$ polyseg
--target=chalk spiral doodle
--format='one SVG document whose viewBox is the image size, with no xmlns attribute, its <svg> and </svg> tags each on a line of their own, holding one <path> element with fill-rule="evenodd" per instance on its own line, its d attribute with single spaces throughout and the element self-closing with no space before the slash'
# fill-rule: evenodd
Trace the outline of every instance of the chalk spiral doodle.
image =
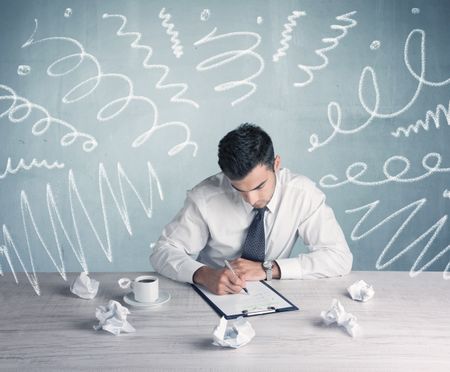
<svg viewBox="0 0 450 372">
<path fill-rule="evenodd" d="M 0 101 L 11 102 L 10 106 L 4 111 L 0 113 L 0 118 L 7 115 L 9 120 L 14 123 L 20 123 L 25 121 L 34 112 L 41 113 L 44 117 L 34 122 L 32 129 L 32 134 L 36 136 L 40 136 L 46 133 L 52 125 L 57 125 L 69 131 L 60 138 L 60 146 L 68 146 L 73 144 L 78 139 L 84 140 L 82 147 L 85 152 L 90 152 L 96 148 L 98 144 L 95 138 L 91 135 L 79 131 L 72 125 L 65 121 L 54 117 L 42 106 L 29 101 L 29 100 L 16 94 L 14 90 L 6 85 L 0 84 L 0 92 L 5 91 L 7 92 L 3 94 L 0 93 Z"/>
<path fill-rule="evenodd" d="M 172 44 L 172 48 L 173 54 L 177 57 L 175 58 L 180 58 L 183 54 L 183 47 L 178 37 L 179 34 L 178 31 L 174 31 L 174 24 L 168 22 L 171 18 L 171 14 L 165 12 L 165 8 L 162 8 L 159 14 L 159 18 L 162 19 L 162 26 L 166 29 L 166 33 L 170 36 L 170 40 Z"/>
<path fill-rule="evenodd" d="M 197 71 L 205 71 L 213 69 L 247 56 L 254 58 L 259 62 L 259 68 L 253 75 L 241 80 L 235 80 L 220 84 L 214 87 L 215 91 L 226 91 L 241 86 L 247 86 L 251 89 L 245 94 L 231 102 L 232 107 L 233 106 L 243 101 L 253 94 L 256 90 L 256 84 L 252 81 L 260 75 L 264 69 L 264 60 L 259 54 L 254 51 L 261 43 L 261 38 L 258 33 L 250 32 L 234 32 L 216 35 L 217 28 L 214 28 L 210 33 L 194 43 L 194 46 L 202 45 L 213 41 L 235 37 L 251 37 L 256 39 L 255 43 L 250 47 L 246 49 L 240 49 L 223 52 L 208 58 L 199 63 L 196 67 Z"/>
<path fill-rule="evenodd" d="M 410 163 L 409 159 L 403 156 L 395 155 L 387 159 L 383 166 L 383 174 L 385 178 L 379 181 L 364 181 L 359 179 L 366 173 L 368 168 L 367 164 L 363 162 L 356 162 L 350 165 L 345 172 L 346 178 L 344 181 L 339 181 L 338 177 L 332 174 L 329 174 L 322 177 L 319 182 L 320 186 L 324 188 L 334 188 L 349 184 L 354 184 L 360 186 L 377 186 L 392 182 L 403 183 L 408 183 L 420 181 L 427 178 L 436 173 L 450 173 L 450 167 L 446 168 L 441 168 L 442 159 L 441 154 L 432 152 L 425 155 L 422 160 L 422 167 L 427 171 L 419 176 L 408 178 L 404 176 L 410 171 Z M 389 168 L 396 162 L 402 164 L 403 168 L 392 174 Z"/>
<path fill-rule="evenodd" d="M 173 156 L 188 146 L 194 147 L 193 155 L 196 156 L 197 144 L 190 140 L 190 129 L 184 122 L 178 121 L 159 123 L 159 113 L 156 104 L 149 97 L 135 95 L 133 84 L 130 78 L 124 74 L 112 73 L 103 73 L 101 66 L 96 57 L 86 51 L 81 43 L 75 39 L 67 37 L 50 37 L 34 40 L 35 35 L 38 27 L 38 22 L 35 18 L 35 28 L 29 39 L 24 43 L 23 48 L 42 43 L 54 41 L 61 41 L 76 47 L 78 51 L 60 58 L 56 60 L 48 66 L 47 73 L 49 76 L 56 77 L 67 75 L 78 68 L 84 61 L 93 63 L 96 71 L 94 75 L 81 82 L 67 92 L 62 99 L 62 103 L 73 103 L 81 100 L 94 92 L 97 88 L 102 80 L 107 78 L 122 82 L 128 94 L 113 100 L 105 105 L 97 112 L 97 121 L 107 121 L 117 116 L 124 111 L 131 102 L 142 102 L 147 105 L 153 115 L 153 121 L 150 128 L 136 138 L 132 143 L 132 147 L 136 148 L 141 146 L 157 131 L 163 128 L 173 126 L 182 128 L 186 134 L 186 140 L 174 146 L 168 152 L 169 156 Z M 71 61 L 74 65 L 64 70 L 62 67 L 59 73 L 57 68 L 59 64 L 63 64 Z M 82 135 L 77 132 L 71 137 Z"/>
<path fill-rule="evenodd" d="M 334 130 L 328 138 L 321 142 L 315 133 L 310 136 L 310 141 L 311 147 L 307 150 L 311 152 L 320 147 L 327 145 L 338 134 L 354 134 L 362 130 L 372 123 L 374 118 L 380 118 L 384 119 L 397 117 L 407 111 L 414 103 L 418 97 L 423 86 L 426 85 L 434 87 L 438 87 L 446 85 L 450 83 L 450 78 L 439 82 L 433 82 L 429 81 L 425 78 L 426 72 L 425 32 L 420 29 L 414 29 L 407 36 L 404 48 L 404 63 L 410 73 L 418 83 L 412 98 L 401 108 L 396 111 L 388 113 L 383 113 L 379 112 L 380 102 L 381 98 L 379 90 L 377 76 L 373 68 L 369 66 L 364 67 L 360 76 L 358 88 L 358 96 L 360 104 L 370 116 L 364 123 L 359 126 L 352 129 L 342 129 L 342 117 L 341 108 L 338 102 L 333 101 L 328 104 L 328 122 Z M 410 47 L 411 39 L 416 35 L 420 35 L 420 76 L 414 71 L 409 61 Z M 366 102 L 365 93 L 368 89 L 366 85 L 372 88 L 374 99 L 373 109 Z"/>
<path fill-rule="evenodd" d="M 103 19 L 114 18 L 120 19 L 122 23 L 116 33 L 117 36 L 131 36 L 135 38 L 131 44 L 132 48 L 144 50 L 148 53 L 142 63 L 142 66 L 147 69 L 154 69 L 162 71 L 162 75 L 155 85 L 157 89 L 169 89 L 173 88 L 178 89 L 178 93 L 171 97 L 170 101 L 189 104 L 199 109 L 199 104 L 191 99 L 181 98 L 188 89 L 188 85 L 184 83 L 165 83 L 171 69 L 167 65 L 161 64 L 150 64 L 149 61 L 153 54 L 153 49 L 149 46 L 141 44 L 140 41 L 142 37 L 142 34 L 138 32 L 125 32 L 124 30 L 127 23 L 127 18 L 120 14 L 111 14 L 105 13 L 102 17 Z"/>
</svg>

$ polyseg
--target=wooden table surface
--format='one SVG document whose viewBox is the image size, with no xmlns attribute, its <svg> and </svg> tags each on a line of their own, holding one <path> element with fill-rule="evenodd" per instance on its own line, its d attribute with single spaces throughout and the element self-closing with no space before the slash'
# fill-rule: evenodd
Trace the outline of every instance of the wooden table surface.
<svg viewBox="0 0 450 372">
<path fill-rule="evenodd" d="M 126 276 L 132 278 L 145 273 L 91 273 L 91 277 L 100 281 L 100 290 L 94 300 L 83 300 L 69 293 L 69 285 L 79 273 L 69 273 L 67 283 L 56 273 L 38 273 L 42 296 L 37 296 L 24 276 L 20 275 L 18 286 L 10 273 L 0 278 L 0 370 L 137 370 L 198 370 L 321 371 L 450 371 L 450 281 L 444 280 L 441 273 L 424 272 L 414 278 L 403 272 L 354 272 L 344 277 L 303 281 L 273 281 L 272 285 L 300 308 L 300 311 L 280 313 L 248 318 L 257 335 L 248 345 L 236 350 L 212 346 L 212 331 L 220 319 L 189 285 L 161 278 L 160 289 L 170 292 L 172 299 L 154 310 L 141 310 L 130 307 L 129 322 L 137 329 L 136 333 L 115 336 L 104 331 L 94 331 L 92 327 L 96 324 L 95 309 L 112 299 L 120 301 L 126 292 L 117 285 L 117 279 Z M 346 310 L 357 317 L 362 331 L 359 337 L 353 339 L 341 328 L 323 326 L 319 312 L 329 309 L 333 297 L 339 299 Z M 347 286 L 361 279 L 374 286 L 376 293 L 372 300 L 362 303 L 351 300 L 346 291 Z"/>
</svg>

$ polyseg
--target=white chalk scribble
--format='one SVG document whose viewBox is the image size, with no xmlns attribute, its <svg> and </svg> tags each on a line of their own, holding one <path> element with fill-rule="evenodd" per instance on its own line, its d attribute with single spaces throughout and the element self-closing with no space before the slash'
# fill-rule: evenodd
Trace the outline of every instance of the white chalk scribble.
<svg viewBox="0 0 450 372">
<path fill-rule="evenodd" d="M 420 14 L 420 9 L 418 8 L 412 8 L 411 11 L 412 14 L 416 15 Z"/>
<path fill-rule="evenodd" d="M 175 58 L 180 58 L 183 54 L 183 47 L 178 37 L 179 34 L 178 31 L 174 31 L 174 24 L 168 22 L 171 18 L 171 14 L 169 13 L 165 13 L 165 8 L 162 8 L 159 14 L 159 18 L 163 20 L 162 21 L 161 25 L 166 29 L 166 33 L 169 37 L 170 35 L 170 40 L 172 44 L 172 48 L 173 54 L 177 57 Z"/>
<path fill-rule="evenodd" d="M 397 138 L 402 135 L 408 138 L 412 131 L 417 134 L 421 130 L 429 131 L 431 119 L 432 120 L 435 128 L 439 129 L 441 124 L 440 120 L 442 116 L 444 117 L 448 126 L 450 126 L 450 100 L 447 109 L 443 104 L 438 104 L 434 112 L 430 110 L 426 111 L 425 121 L 421 120 L 417 120 L 415 124 L 412 124 L 406 127 L 400 126 L 394 131 L 390 134 Z"/>
<path fill-rule="evenodd" d="M 70 18 L 72 16 L 73 12 L 71 8 L 66 8 L 64 13 L 64 17 L 66 18 Z"/>
<path fill-rule="evenodd" d="M 209 19 L 210 15 L 210 10 L 208 9 L 203 9 L 200 15 L 201 22 L 202 21 L 207 21 Z"/>
<path fill-rule="evenodd" d="M 27 41 L 22 47 L 27 47 L 41 43 L 56 41 L 61 41 L 68 44 L 77 49 L 77 52 L 65 56 L 58 59 L 51 63 L 47 69 L 48 76 L 57 77 L 67 75 L 78 68 L 85 61 L 93 63 L 95 68 L 95 74 L 75 86 L 66 93 L 62 98 L 62 102 L 67 104 L 76 102 L 81 100 L 93 93 L 99 85 L 102 80 L 107 78 L 117 80 L 123 83 L 127 91 L 126 95 L 120 97 L 109 102 L 100 109 L 97 114 L 97 120 L 104 122 L 113 119 L 125 110 L 132 101 L 142 102 L 147 105 L 153 115 L 153 121 L 150 128 L 136 138 L 132 143 L 132 147 L 136 148 L 141 146 L 157 131 L 163 128 L 173 126 L 181 128 L 185 131 L 186 137 L 184 141 L 172 147 L 168 152 L 169 156 L 173 156 L 188 146 L 194 147 L 193 157 L 197 151 L 197 144 L 190 140 L 190 129 L 184 122 L 178 121 L 159 123 L 159 113 L 156 105 L 149 97 L 135 95 L 133 84 L 130 78 L 124 74 L 112 73 L 103 73 L 101 66 L 96 57 L 86 51 L 81 43 L 75 39 L 66 37 L 49 37 L 37 40 L 33 40 L 38 27 L 38 22 L 35 18 L 35 29 L 33 33 Z M 69 61 L 75 64 L 69 68 L 63 65 Z M 58 70 L 59 64 L 63 64 Z M 78 136 L 82 135 L 77 132 Z"/>
<path fill-rule="evenodd" d="M 79 138 L 84 140 L 82 147 L 85 152 L 89 152 L 95 149 L 98 144 L 95 138 L 87 133 L 79 132 L 75 127 L 63 120 L 55 118 L 43 107 L 37 104 L 31 102 L 27 99 L 16 94 L 14 90 L 6 85 L 0 84 L 0 101 L 11 101 L 10 106 L 3 112 L 0 111 L 0 118 L 1 118 L 7 115 L 9 120 L 13 123 L 20 123 L 25 121 L 33 112 L 33 121 L 36 113 L 42 114 L 44 117 L 37 120 L 34 123 L 31 130 L 33 135 L 38 136 L 45 134 L 52 125 L 57 125 L 69 131 L 60 138 L 60 146 L 68 146 L 73 144 Z M 7 93 L 1 94 L 2 91 L 6 91 Z"/>
<path fill-rule="evenodd" d="M 294 87 L 304 87 L 310 84 L 314 80 L 314 75 L 313 71 L 321 70 L 327 67 L 329 63 L 329 60 L 325 53 L 336 48 L 339 44 L 340 40 L 345 37 L 348 33 L 348 29 L 354 28 L 357 24 L 357 21 L 351 18 L 355 14 L 358 12 L 353 11 L 339 16 L 338 15 L 335 19 L 342 22 L 349 23 L 345 25 L 334 24 L 329 27 L 333 30 L 340 30 L 341 32 L 338 36 L 332 37 L 323 38 L 322 41 L 325 44 L 329 44 L 329 46 L 319 49 L 315 50 L 315 54 L 321 58 L 323 62 L 318 65 L 309 65 L 297 64 L 298 68 L 305 72 L 309 76 L 306 80 L 302 82 L 298 82 L 294 83 Z"/>
<path fill-rule="evenodd" d="M 258 25 L 262 24 L 264 20 L 263 21 L 263 17 L 259 16 L 258 16 L 256 20 L 256 21 Z"/>
<path fill-rule="evenodd" d="M 17 174 L 20 170 L 27 171 L 31 170 L 33 168 L 45 168 L 49 170 L 60 169 L 64 168 L 64 163 L 59 163 L 56 161 L 50 164 L 45 160 L 38 161 L 37 159 L 33 158 L 32 161 L 27 164 L 23 158 L 21 158 L 15 167 L 12 166 L 10 157 L 8 157 L 5 169 L 0 175 L 0 180 L 5 179 L 8 175 L 8 174 L 12 175 Z"/>
<path fill-rule="evenodd" d="M 214 28 L 210 33 L 194 43 L 194 46 L 202 45 L 216 40 L 225 39 L 236 37 L 250 37 L 256 39 L 255 43 L 247 49 L 242 49 L 232 50 L 215 55 L 204 60 L 197 65 L 197 71 L 205 71 L 213 69 L 247 56 L 254 58 L 259 62 L 259 68 L 253 75 L 241 80 L 235 80 L 220 84 L 214 87 L 215 91 L 226 91 L 237 87 L 244 86 L 250 87 L 250 90 L 242 96 L 232 101 L 231 105 L 233 106 L 243 101 L 253 94 L 256 90 L 256 85 L 252 80 L 256 79 L 261 74 L 264 69 L 264 60 L 259 54 L 254 51 L 261 43 L 261 38 L 258 33 L 250 32 L 234 32 L 217 35 L 216 36 L 217 28 Z"/>
<path fill-rule="evenodd" d="M 367 164 L 364 162 L 356 162 L 351 164 L 347 169 L 345 173 L 346 179 L 343 181 L 339 181 L 339 178 L 332 174 L 329 174 L 322 177 L 319 182 L 320 186 L 324 188 L 336 188 L 348 184 L 352 184 L 360 186 L 377 186 L 392 182 L 403 183 L 410 183 L 420 181 L 436 173 L 450 173 L 450 168 L 441 168 L 442 158 L 440 154 L 432 152 L 425 155 L 422 160 L 422 167 L 427 171 L 421 175 L 413 177 L 404 177 L 410 169 L 410 163 L 409 159 L 403 156 L 396 155 L 389 158 L 384 162 L 383 169 L 384 179 L 379 181 L 365 181 L 360 179 L 366 172 L 368 168 Z M 390 168 L 394 163 L 398 163 L 403 167 L 392 175 Z"/>
<path fill-rule="evenodd" d="M 72 225 L 75 236 L 71 238 L 61 216 L 60 212 L 64 207 L 56 202 L 51 185 L 47 183 L 46 194 L 47 209 L 50 225 L 41 222 L 40 228 L 34 216 L 33 209 L 26 193 L 23 189 L 20 194 L 20 201 L 24 235 L 26 240 L 30 268 L 26 267 L 7 225 L 3 223 L 3 243 L 0 247 L 0 255 L 5 257 L 17 284 L 18 280 L 11 259 L 11 253 L 14 252 L 21 267 L 37 295 L 40 295 L 40 289 L 35 269 L 29 234 L 29 225 L 54 266 L 64 280 L 67 280 L 62 250 L 62 240 L 65 240 L 71 249 L 84 272 L 89 273 L 88 265 L 85 255 L 80 232 L 80 226 L 91 229 L 98 243 L 109 262 L 113 260 L 109 218 L 107 211 L 111 205 L 115 206 L 129 235 L 133 235 L 132 227 L 130 222 L 126 195 L 124 191 L 124 182 L 138 200 L 147 218 L 151 219 L 153 210 L 153 183 L 157 187 L 159 198 L 164 199 L 163 192 L 157 175 L 151 163 L 147 162 L 148 189 L 145 198 L 141 195 L 128 177 L 120 163 L 117 163 L 117 176 L 119 187 L 119 197 L 114 193 L 110 180 L 103 164 L 99 163 L 98 172 L 98 183 L 100 203 L 103 220 L 101 230 L 105 232 L 102 238 L 88 211 L 88 207 L 96 211 L 99 206 L 86 205 L 78 189 L 74 171 L 68 170 L 68 186 L 70 209 L 70 214 L 72 218 Z M 46 242 L 41 233 L 42 229 L 50 228 L 55 242 Z M 50 244 L 56 247 L 58 254 L 57 260 L 48 249 Z M 106 202 L 104 188 L 108 190 L 110 197 Z M 76 201 L 80 212 L 76 213 L 75 205 Z M 0 265 L 0 274 L 4 273 Z M 33 245 L 35 251 L 38 245 Z M 114 203 L 110 203 L 111 197 Z"/>
<path fill-rule="evenodd" d="M 444 248 L 426 263 L 419 268 L 418 267 L 426 253 L 447 222 L 448 216 L 444 215 L 411 243 L 406 247 L 402 249 L 390 259 L 385 258 L 391 250 L 398 249 L 399 245 L 397 240 L 405 228 L 409 225 L 411 221 L 425 205 L 427 200 L 424 198 L 415 201 L 396 211 L 375 225 L 364 232 L 360 232 L 361 227 L 375 210 L 381 201 L 377 200 L 357 208 L 344 211 L 347 213 L 365 212 L 361 219 L 355 225 L 351 233 L 351 239 L 355 241 L 363 239 L 384 225 L 391 226 L 394 218 L 404 213 L 409 213 L 404 221 L 383 249 L 376 262 L 376 267 L 379 271 L 389 266 L 415 247 L 422 241 L 428 237 L 428 240 L 412 266 L 409 273 L 410 277 L 415 277 L 428 268 L 450 250 L 450 244 Z M 450 279 L 450 260 L 443 272 L 443 278 L 447 280 Z M 412 239 L 409 235 L 407 239 Z"/>
<path fill-rule="evenodd" d="M 17 69 L 17 74 L 20 76 L 25 76 L 31 73 L 31 67 L 28 65 L 19 65 Z"/>
<path fill-rule="evenodd" d="M 406 40 L 404 48 L 404 62 L 411 75 L 419 82 L 412 98 L 401 108 L 396 111 L 388 113 L 382 113 L 377 110 L 379 110 L 381 97 L 378 86 L 378 80 L 375 72 L 373 68 L 369 66 L 365 66 L 361 74 L 358 87 L 358 92 L 359 102 L 367 113 L 370 114 L 369 118 L 361 125 L 352 129 L 342 129 L 342 117 L 341 108 L 338 102 L 333 101 L 328 104 L 328 122 L 334 130 L 329 137 L 321 142 L 317 134 L 313 133 L 310 137 L 310 141 L 311 147 L 307 150 L 311 152 L 320 147 L 327 145 L 338 134 L 354 134 L 361 131 L 371 124 L 374 118 L 394 118 L 406 112 L 415 102 L 423 86 L 426 85 L 434 87 L 438 87 L 446 85 L 450 83 L 450 78 L 439 82 L 433 82 L 426 80 L 425 75 L 426 68 L 425 67 L 426 58 L 425 49 L 425 31 L 418 29 L 414 29 L 409 34 Z M 410 47 L 411 40 L 415 34 L 420 36 L 420 71 L 420 75 L 416 74 L 409 61 Z M 367 85 L 372 88 L 372 94 L 374 97 L 373 107 L 371 109 L 366 102 L 365 93 L 368 89 Z"/>
<path fill-rule="evenodd" d="M 288 22 L 284 24 L 284 29 L 281 34 L 282 37 L 280 43 L 282 45 L 276 52 L 273 56 L 273 62 L 279 62 L 280 58 L 286 55 L 286 52 L 289 47 L 289 43 L 292 38 L 291 34 L 292 34 L 294 28 L 297 24 L 296 19 L 302 16 L 306 16 L 306 12 L 296 10 L 292 12 L 292 14 L 287 17 Z"/>
<path fill-rule="evenodd" d="M 370 49 L 372 50 L 376 50 L 380 48 L 381 44 L 382 43 L 378 40 L 374 40 L 370 45 Z"/>
<path fill-rule="evenodd" d="M 122 23 L 116 33 L 117 36 L 130 36 L 135 38 L 131 44 L 132 48 L 144 50 L 147 54 L 142 62 L 142 66 L 147 69 L 156 69 L 163 73 L 161 77 L 157 82 L 155 86 L 158 89 L 177 89 L 178 93 L 171 97 L 170 102 L 186 103 L 189 104 L 199 109 L 199 104 L 191 99 L 181 98 L 188 89 L 188 85 L 184 83 L 169 83 L 165 82 L 171 69 L 166 65 L 160 64 L 150 64 L 149 61 L 153 54 L 153 49 L 147 45 L 139 44 L 143 34 L 136 32 L 124 32 L 127 22 L 127 18 L 120 14 L 109 14 L 105 13 L 102 17 L 103 19 L 114 18 L 120 19 Z"/>
<path fill-rule="evenodd" d="M 450 199 L 450 191 L 446 189 L 445 189 L 442 196 L 445 198 L 446 198 Z"/>
</svg>

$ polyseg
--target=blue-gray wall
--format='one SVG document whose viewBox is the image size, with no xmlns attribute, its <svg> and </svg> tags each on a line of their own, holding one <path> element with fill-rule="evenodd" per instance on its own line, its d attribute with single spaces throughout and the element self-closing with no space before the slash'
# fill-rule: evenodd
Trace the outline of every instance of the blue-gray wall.
<svg viewBox="0 0 450 372">
<path fill-rule="evenodd" d="M 221 136 L 244 121 L 260 124 L 271 134 L 284 166 L 308 176 L 320 185 L 342 226 L 354 255 L 354 269 L 367 270 L 448 271 L 450 261 L 448 210 L 450 204 L 449 93 L 450 80 L 449 1 L 77 1 L 38 1 L 8 0 L 0 3 L 0 221 L 3 226 L 0 238 L 0 263 L 2 271 L 81 271 L 83 267 L 92 271 L 148 271 L 150 246 L 183 203 L 186 190 L 217 170 L 216 147 Z"/>
</svg>

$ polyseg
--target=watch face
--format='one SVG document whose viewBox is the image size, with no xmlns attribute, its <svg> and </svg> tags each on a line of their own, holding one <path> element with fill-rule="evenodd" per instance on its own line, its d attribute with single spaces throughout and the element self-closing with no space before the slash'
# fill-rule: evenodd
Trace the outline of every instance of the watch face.
<svg viewBox="0 0 450 372">
<path fill-rule="evenodd" d="M 272 261 L 266 261 L 264 262 L 263 263 L 263 267 L 266 269 L 271 269 L 272 267 Z"/>
</svg>

